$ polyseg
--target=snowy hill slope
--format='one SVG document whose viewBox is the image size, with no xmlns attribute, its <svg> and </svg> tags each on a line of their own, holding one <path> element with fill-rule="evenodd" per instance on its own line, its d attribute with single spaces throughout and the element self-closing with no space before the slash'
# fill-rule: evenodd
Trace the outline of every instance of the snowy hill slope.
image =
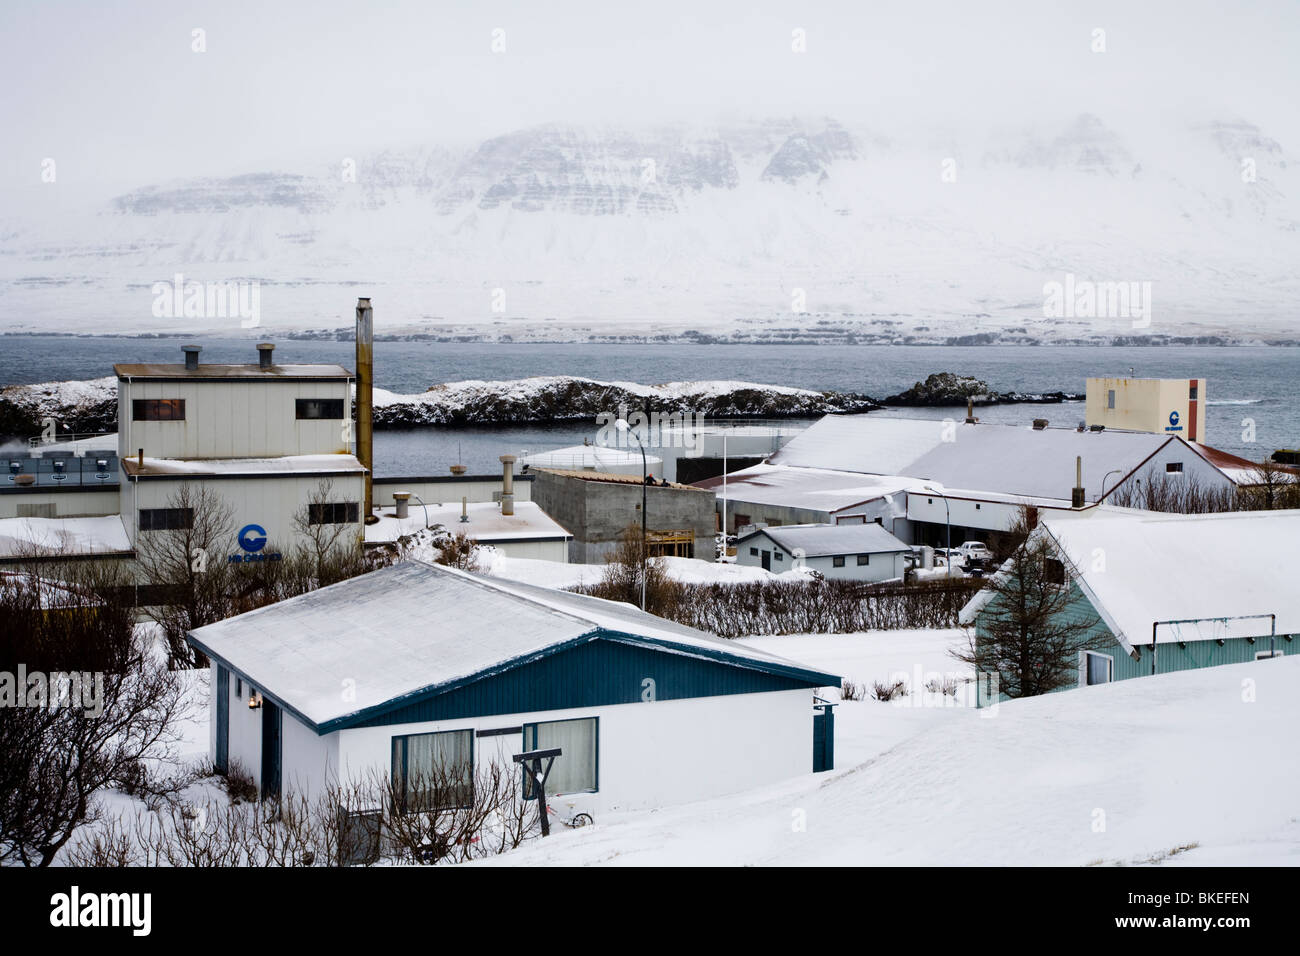
<svg viewBox="0 0 1300 956">
<path fill-rule="evenodd" d="M 1128 135 L 1087 114 L 1045 127 L 958 134 L 939 131 L 894 136 L 827 118 L 768 120 L 711 127 L 583 128 L 552 124 L 513 132 L 472 145 L 383 152 L 357 159 L 354 179 L 331 165 L 142 186 L 96 206 L 69 209 L 54 189 L 25 194 L 25 211 L 0 217 L 0 314 L 5 329 L 98 331 L 161 329 L 232 333 L 240 324 L 230 317 L 172 318 L 153 314 L 152 284 L 173 279 L 259 281 L 263 327 L 318 329 L 345 326 L 356 294 L 375 296 L 381 333 L 425 332 L 518 340 L 701 335 L 748 341 L 933 341 L 983 334 L 1009 340 L 1070 340 L 1100 335 L 1219 335 L 1240 338 L 1295 333 L 1291 304 L 1300 290 L 1300 172 L 1281 144 L 1237 118 Z M 1069 273 L 1094 282 L 1152 282 L 1152 322 L 1136 332 L 1130 317 L 1044 318 L 1044 285 Z"/>
<path fill-rule="evenodd" d="M 566 831 L 494 861 L 501 864 L 1064 865 L 1139 863 L 1300 865 L 1300 773 L 1285 742 L 1300 713 L 1300 701 L 1292 691 L 1300 674 L 1300 659 L 1287 658 L 1134 680 L 1002 705 L 994 716 L 964 708 L 912 710 L 915 734 L 860 765 L 729 798 L 646 814 L 612 815 L 581 831 Z M 843 751 L 845 728 L 898 718 L 891 705 L 869 702 L 842 703 L 837 749 Z"/>
</svg>

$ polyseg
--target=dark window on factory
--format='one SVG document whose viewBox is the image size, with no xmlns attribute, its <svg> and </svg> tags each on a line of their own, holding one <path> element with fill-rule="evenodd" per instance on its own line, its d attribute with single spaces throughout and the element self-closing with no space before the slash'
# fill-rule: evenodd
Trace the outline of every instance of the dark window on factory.
<svg viewBox="0 0 1300 956">
<path fill-rule="evenodd" d="M 1196 401 L 1198 397 L 1198 386 L 1195 384 L 1189 384 L 1189 401 Z"/>
<path fill-rule="evenodd" d="M 862 566 L 869 565 L 869 554 L 859 554 L 856 558 L 856 562 L 858 566 Z"/>
<path fill-rule="evenodd" d="M 845 567 L 845 556 L 834 556 L 832 559 L 832 567 Z"/>
<path fill-rule="evenodd" d="M 1114 410 L 1116 406 L 1116 393 L 1114 389 L 1109 389 L 1107 395 L 1107 410 Z"/>
<path fill-rule="evenodd" d="M 323 524 L 356 523 L 359 519 L 359 504 L 354 502 L 348 503 L 309 503 L 309 525 Z"/>
<path fill-rule="evenodd" d="M 344 399 L 330 399 L 298 398 L 296 402 L 296 419 L 301 420 L 342 420 L 344 416 Z"/>
<path fill-rule="evenodd" d="M 1166 465 L 1166 473 L 1173 474 L 1181 474 L 1183 471 L 1183 462 L 1168 462 Z"/>
<path fill-rule="evenodd" d="M 138 519 L 139 531 L 189 530 L 193 527 L 194 510 L 190 508 L 160 508 L 158 509 L 140 509 Z"/>
<path fill-rule="evenodd" d="M 184 421 L 186 416 L 185 399 L 134 399 L 133 404 L 133 421 Z"/>
<path fill-rule="evenodd" d="M 1044 567 L 1043 571 L 1044 583 L 1050 584 L 1063 585 L 1066 583 L 1065 568 L 1062 561 L 1054 558 L 1044 558 Z"/>
</svg>

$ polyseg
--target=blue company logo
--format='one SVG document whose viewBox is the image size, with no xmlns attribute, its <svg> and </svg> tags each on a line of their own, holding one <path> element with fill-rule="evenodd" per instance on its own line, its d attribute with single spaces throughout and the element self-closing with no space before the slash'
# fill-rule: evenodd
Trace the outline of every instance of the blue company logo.
<svg viewBox="0 0 1300 956">
<path fill-rule="evenodd" d="M 1177 410 L 1169 412 L 1169 425 L 1166 429 L 1166 432 L 1181 431 L 1180 416 Z"/>
<path fill-rule="evenodd" d="M 241 529 L 237 539 L 240 546 L 244 551 L 251 553 L 259 552 L 265 547 L 267 540 L 265 529 L 256 524 L 249 524 Z"/>
</svg>

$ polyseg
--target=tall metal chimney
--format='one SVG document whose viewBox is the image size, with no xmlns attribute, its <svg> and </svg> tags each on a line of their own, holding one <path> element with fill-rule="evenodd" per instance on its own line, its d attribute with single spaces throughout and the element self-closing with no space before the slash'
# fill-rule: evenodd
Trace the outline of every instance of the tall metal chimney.
<svg viewBox="0 0 1300 956">
<path fill-rule="evenodd" d="M 182 349 L 185 357 L 184 366 L 187 371 L 194 371 L 198 369 L 198 360 L 201 347 L 196 345 L 184 345 Z"/>
<path fill-rule="evenodd" d="M 259 356 L 259 368 L 271 368 L 274 364 L 273 353 L 276 346 L 272 343 L 265 342 L 257 344 Z"/>
<path fill-rule="evenodd" d="M 513 472 L 513 466 L 517 457 L 513 455 L 508 454 L 498 457 L 503 466 L 501 505 L 501 515 L 514 515 Z"/>
<path fill-rule="evenodd" d="M 372 494 L 373 451 L 372 414 L 373 366 L 373 312 L 369 298 L 359 298 L 356 310 L 356 376 L 357 457 L 366 469 L 364 488 L 363 520 L 367 524 L 375 523 L 378 519 L 373 515 Z"/>
</svg>

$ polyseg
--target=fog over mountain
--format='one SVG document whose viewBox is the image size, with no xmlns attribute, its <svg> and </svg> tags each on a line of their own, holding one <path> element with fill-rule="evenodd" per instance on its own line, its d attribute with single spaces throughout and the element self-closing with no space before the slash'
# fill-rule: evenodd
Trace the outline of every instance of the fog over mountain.
<svg viewBox="0 0 1300 956">
<path fill-rule="evenodd" d="M 1300 194 L 1292 114 L 1276 98 L 1295 64 L 1277 55 L 1296 18 L 1279 11 L 1278 46 L 1247 48 L 1230 25 L 1114 6 L 1090 16 L 1013 7 L 1005 29 L 971 34 L 961 5 L 936 4 L 943 16 L 871 19 L 849 4 L 821 4 L 792 19 L 771 12 L 743 21 L 639 22 L 611 31 L 608 12 L 546 18 L 509 4 L 495 21 L 461 13 L 420 23 L 475 40 L 431 58 L 401 35 L 425 13 L 402 4 L 383 22 L 386 46 L 361 45 L 350 86 L 339 85 L 340 51 L 353 11 L 331 7 L 339 22 L 279 23 L 272 14 L 264 33 L 232 33 L 212 11 L 208 59 L 166 47 L 167 73 L 196 106 L 152 127 L 131 103 L 85 84 L 83 96 L 122 123 L 81 116 L 86 135 L 53 148 L 71 120 L 32 112 L 5 157 L 5 171 L 26 170 L 0 211 L 0 331 L 240 333 L 240 315 L 159 308 L 159 282 L 255 283 L 258 330 L 332 330 L 349 325 L 356 295 L 374 297 L 378 332 L 513 340 L 674 337 L 777 341 L 1289 340 L 1298 336 L 1294 307 L 1300 288 Z M 1045 308 L 1049 284 L 1133 290 L 1127 307 Z M 178 95 L 156 80 L 108 75 L 102 81 L 164 106 Z M 147 28 L 148 44 L 190 33 L 181 19 Z M 58 182 L 31 182 L 45 152 L 60 160 Z M 513 46 L 493 62 L 487 39 L 500 21 Z M 792 22 L 808 24 L 806 59 L 791 52 Z M 1108 50 L 1090 53 L 1091 22 L 1106 22 Z M 64 37 L 50 56 L 96 55 Z M 63 110 L 85 109 L 65 90 Z"/>
</svg>

